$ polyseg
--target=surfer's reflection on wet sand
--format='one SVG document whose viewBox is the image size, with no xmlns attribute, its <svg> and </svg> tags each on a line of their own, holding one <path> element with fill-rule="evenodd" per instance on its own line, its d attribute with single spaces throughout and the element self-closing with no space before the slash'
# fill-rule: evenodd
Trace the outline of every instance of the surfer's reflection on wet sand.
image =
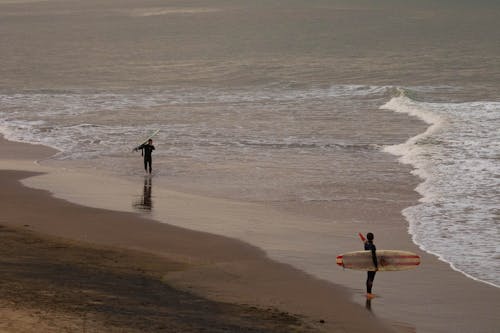
<svg viewBox="0 0 500 333">
<path fill-rule="evenodd" d="M 151 211 L 153 207 L 152 194 L 152 180 L 150 176 L 146 176 L 144 179 L 143 193 L 139 200 L 138 200 L 133 203 L 133 207 L 138 210 L 141 211 Z"/>
<path fill-rule="evenodd" d="M 366 301 L 365 306 L 368 311 L 372 312 L 371 302 L 372 300 L 367 298 Z"/>
</svg>

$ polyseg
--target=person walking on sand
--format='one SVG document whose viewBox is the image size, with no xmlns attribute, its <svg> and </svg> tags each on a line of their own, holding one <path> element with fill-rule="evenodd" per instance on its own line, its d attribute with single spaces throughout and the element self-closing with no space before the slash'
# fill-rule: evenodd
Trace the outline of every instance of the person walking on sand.
<svg viewBox="0 0 500 333">
<path fill-rule="evenodd" d="M 149 169 L 149 174 L 153 173 L 152 172 L 152 153 L 155 148 L 153 144 L 153 140 L 149 139 L 148 141 L 135 149 L 136 150 L 142 150 L 142 154 L 144 158 L 144 168 L 147 173 Z"/>
<path fill-rule="evenodd" d="M 376 254 L 376 247 L 374 243 L 373 242 L 374 237 L 373 233 L 369 232 L 368 234 L 367 232 L 366 238 L 364 237 L 360 234 L 361 239 L 364 241 L 364 250 L 367 251 L 371 251 L 373 263 L 375 267 L 375 271 L 367 271 L 367 276 L 366 285 L 367 295 L 366 295 L 368 299 L 372 299 L 374 296 L 372 293 L 372 289 L 374 280 L 376 273 L 378 270 L 378 262 Z"/>
</svg>

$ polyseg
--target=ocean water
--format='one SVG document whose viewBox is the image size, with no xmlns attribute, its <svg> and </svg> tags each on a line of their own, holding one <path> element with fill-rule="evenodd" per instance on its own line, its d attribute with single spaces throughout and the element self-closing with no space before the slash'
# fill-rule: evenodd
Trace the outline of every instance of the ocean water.
<svg viewBox="0 0 500 333">
<path fill-rule="evenodd" d="M 400 160 L 415 167 L 414 173 L 424 180 L 416 189 L 423 196 L 418 205 L 407 208 L 403 212 L 410 223 L 410 232 L 415 242 L 423 249 L 437 255 L 443 260 L 450 263 L 454 269 L 461 271 L 474 278 L 499 286 L 500 258 L 498 243 L 500 216 L 500 208 L 498 202 L 500 195 L 500 102 L 483 101 L 463 103 L 429 103 L 411 99 L 405 91 L 393 98 L 380 108 L 409 114 L 420 118 L 430 125 L 427 131 L 412 138 L 403 144 L 385 147 L 385 151 L 401 156 Z"/>
<path fill-rule="evenodd" d="M 141 177 L 140 156 L 130 151 L 148 134 L 160 128 L 155 140 L 155 185 L 241 200 L 271 203 L 302 202 L 334 202 L 356 200 L 407 202 L 398 191 L 386 190 L 382 184 L 407 184 L 409 177 L 394 161 L 396 156 L 422 180 L 417 190 L 421 196 L 419 204 L 403 210 L 414 242 L 472 278 L 500 287 L 499 223 L 500 65 L 499 5 L 488 1 L 469 2 L 444 1 L 410 4 L 406 2 L 324 1 L 194 1 L 184 4 L 144 1 L 27 2 L 14 0 L 0 3 L 0 132 L 9 140 L 45 144 L 61 151 L 45 163 L 107 170 L 121 177 Z"/>
</svg>

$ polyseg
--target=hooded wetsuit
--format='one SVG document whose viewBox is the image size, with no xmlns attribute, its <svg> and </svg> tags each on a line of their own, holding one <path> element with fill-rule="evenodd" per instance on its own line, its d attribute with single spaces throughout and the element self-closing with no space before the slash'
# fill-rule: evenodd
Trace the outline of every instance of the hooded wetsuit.
<svg viewBox="0 0 500 333">
<path fill-rule="evenodd" d="M 148 165 L 149 167 L 149 173 L 153 172 L 152 171 L 152 151 L 156 149 L 155 148 L 154 145 L 151 145 L 147 143 L 138 147 L 138 149 L 141 149 L 144 157 L 144 167 L 147 172 L 148 170 Z"/>
</svg>

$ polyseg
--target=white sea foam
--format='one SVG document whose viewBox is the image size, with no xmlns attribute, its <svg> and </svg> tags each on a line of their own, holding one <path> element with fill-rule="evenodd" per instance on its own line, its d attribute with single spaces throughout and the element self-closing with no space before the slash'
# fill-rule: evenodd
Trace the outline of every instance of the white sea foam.
<svg viewBox="0 0 500 333">
<path fill-rule="evenodd" d="M 239 105 L 250 103 L 258 105 L 288 103 L 296 104 L 318 100 L 335 99 L 369 96 L 382 96 L 391 87 L 383 87 L 356 85 L 340 85 L 331 87 L 307 89 L 282 89 L 276 88 L 249 90 L 234 90 L 230 91 L 202 89 L 186 90 L 152 91 L 133 93 L 88 93 L 65 91 L 49 91 L 6 94 L 0 94 L 0 131 L 10 140 L 46 145 L 62 151 L 58 158 L 89 158 L 105 151 L 117 153 L 121 147 L 135 144 L 135 140 L 146 132 L 161 127 L 164 132 L 172 132 L 186 137 L 185 129 L 180 125 L 171 125 L 167 123 L 165 115 L 160 114 L 165 108 L 180 106 L 197 106 L 222 104 L 234 113 L 241 112 Z M 303 145 L 301 138 L 295 142 L 285 142 L 280 139 L 275 140 L 264 137 L 264 144 L 287 145 Z M 338 143 L 324 142 L 310 142 L 320 147 L 334 146 Z M 220 146 L 220 141 L 212 140 L 208 144 Z M 199 128 L 200 132 L 213 131 L 213 128 Z M 105 142 L 114 142 L 113 147 L 104 147 Z"/>
<path fill-rule="evenodd" d="M 120 11 L 134 17 L 139 17 L 160 16 L 168 15 L 191 14 L 202 14 L 213 13 L 221 11 L 223 9 L 205 8 L 171 8 L 160 7 L 156 8 L 143 8 L 135 9 L 131 11 Z"/>
<path fill-rule="evenodd" d="M 381 108 L 416 116 L 430 125 L 426 132 L 411 138 L 404 144 L 386 147 L 386 151 L 399 156 L 401 162 L 413 165 L 416 173 L 424 180 L 416 189 L 423 196 L 419 205 L 407 208 L 403 212 L 410 223 L 410 232 L 415 242 L 425 250 L 435 254 L 442 260 L 451 264 L 453 268 L 473 278 L 500 287 L 500 263 L 497 245 L 500 240 L 498 220 L 499 212 L 498 199 L 500 195 L 500 169 L 498 152 L 500 151 L 500 103 L 490 102 L 456 103 L 426 103 L 413 100 L 403 92 L 398 96 L 393 98 Z"/>
</svg>

